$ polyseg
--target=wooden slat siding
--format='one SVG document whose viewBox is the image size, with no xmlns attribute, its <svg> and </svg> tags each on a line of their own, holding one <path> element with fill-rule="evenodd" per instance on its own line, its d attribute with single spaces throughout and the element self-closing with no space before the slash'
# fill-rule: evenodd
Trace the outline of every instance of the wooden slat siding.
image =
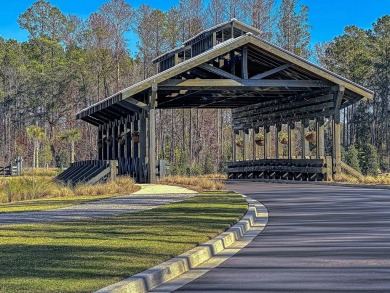
<svg viewBox="0 0 390 293">
<path fill-rule="evenodd" d="M 315 104 L 319 104 L 319 103 L 333 100 L 333 94 L 328 94 L 330 95 L 326 95 L 314 98 L 308 99 L 296 99 L 288 101 L 284 101 L 280 104 L 276 104 L 268 106 L 263 106 L 265 105 L 255 107 L 250 110 L 239 112 L 233 111 L 233 115 L 235 119 L 246 118 L 253 116 L 256 116 L 269 113 L 272 113 L 276 111 L 282 111 L 288 109 L 292 109 L 304 107 Z"/>
<path fill-rule="evenodd" d="M 274 113 L 264 114 L 257 117 L 251 117 L 247 119 L 243 118 L 234 120 L 234 128 L 241 129 L 245 129 L 257 126 L 262 124 L 260 123 L 266 123 L 263 125 L 271 125 L 276 124 L 273 122 L 280 122 L 285 123 L 294 121 L 298 120 L 298 117 L 307 118 L 315 118 L 319 116 L 327 116 L 330 114 L 334 113 L 333 106 L 333 102 L 325 103 L 313 106 L 306 107 L 305 109 L 301 109 L 297 110 L 296 109 L 280 111 Z"/>
</svg>

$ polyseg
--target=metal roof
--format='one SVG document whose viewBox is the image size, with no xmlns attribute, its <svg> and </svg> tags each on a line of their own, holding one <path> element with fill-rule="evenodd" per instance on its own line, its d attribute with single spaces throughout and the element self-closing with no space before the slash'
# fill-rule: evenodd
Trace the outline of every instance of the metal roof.
<svg viewBox="0 0 390 293">
<path fill-rule="evenodd" d="M 218 57 L 226 54 L 233 50 L 237 50 L 245 45 L 249 47 L 250 66 L 249 70 L 252 71 L 260 69 L 265 70 L 285 64 L 291 64 L 291 67 L 274 75 L 275 78 L 281 80 L 288 79 L 305 80 L 316 79 L 336 85 L 340 85 L 346 87 L 346 99 L 352 101 L 358 100 L 362 98 L 373 98 L 373 91 L 330 71 L 260 38 L 248 32 L 247 34 L 221 43 L 206 51 L 194 57 L 176 65 L 164 71 L 131 86 L 77 113 L 77 118 L 81 119 L 105 108 L 110 107 L 122 100 L 131 99 L 141 100 L 140 94 L 145 93 L 151 90 L 152 84 L 159 84 L 172 78 L 176 78 L 187 79 L 186 72 L 203 69 L 199 66 Z M 169 103 L 163 99 L 168 96 L 168 92 L 158 93 L 159 107 L 189 107 L 206 106 L 201 102 L 201 98 L 209 98 L 209 92 L 212 86 L 203 97 L 203 93 L 181 96 L 181 98 L 186 97 L 187 100 L 183 99 L 180 103 Z M 217 101 L 213 104 L 209 103 L 210 107 L 236 107 L 240 105 L 245 105 L 253 101 L 250 99 L 246 99 L 242 92 L 237 93 L 243 98 L 237 99 L 235 104 L 232 99 L 230 104 L 218 103 L 218 97 L 211 97 Z M 291 95 L 296 89 L 286 90 L 285 94 L 281 89 L 280 93 L 263 95 L 261 90 L 251 93 L 254 98 L 259 97 L 271 99 L 285 95 Z M 223 96 L 236 94 L 221 91 L 218 95 Z M 193 97 L 191 103 L 187 102 Z"/>
</svg>

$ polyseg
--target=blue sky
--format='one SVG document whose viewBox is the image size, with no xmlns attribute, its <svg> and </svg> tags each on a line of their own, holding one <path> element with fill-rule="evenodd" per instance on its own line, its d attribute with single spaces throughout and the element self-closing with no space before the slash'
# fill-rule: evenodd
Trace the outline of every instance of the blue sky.
<svg viewBox="0 0 390 293">
<path fill-rule="evenodd" d="M 390 15 L 390 0 L 300 0 L 301 4 L 309 6 L 309 21 L 312 26 L 312 45 L 321 42 L 329 41 L 334 37 L 342 34 L 345 26 L 353 24 L 362 28 L 368 28 L 380 17 L 384 15 Z M 0 0 L 0 36 L 6 39 L 12 38 L 21 41 L 27 40 L 27 32 L 20 29 L 17 22 L 18 16 L 22 13 L 36 1 L 33 0 Z M 64 14 L 75 14 L 85 19 L 92 13 L 98 10 L 100 5 L 109 0 L 51 0 L 52 5 L 57 6 Z M 144 3 L 163 10 L 167 10 L 170 6 L 178 4 L 178 0 L 173 1 L 151 0 L 128 0 L 126 1 L 136 8 Z M 133 52 L 135 49 L 135 44 L 134 36 L 130 33 L 130 47 Z"/>
</svg>

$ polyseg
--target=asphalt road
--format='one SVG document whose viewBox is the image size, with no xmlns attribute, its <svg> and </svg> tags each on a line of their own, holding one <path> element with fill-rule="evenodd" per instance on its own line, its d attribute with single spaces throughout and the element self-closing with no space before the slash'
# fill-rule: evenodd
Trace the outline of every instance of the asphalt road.
<svg viewBox="0 0 390 293">
<path fill-rule="evenodd" d="M 251 182 L 229 184 L 228 188 L 247 195 L 263 203 L 269 209 L 269 222 L 264 231 L 247 246 L 234 256 L 196 280 L 174 292 L 346 292 L 390 292 L 390 191 L 386 190 L 298 184 L 250 183 Z"/>
</svg>

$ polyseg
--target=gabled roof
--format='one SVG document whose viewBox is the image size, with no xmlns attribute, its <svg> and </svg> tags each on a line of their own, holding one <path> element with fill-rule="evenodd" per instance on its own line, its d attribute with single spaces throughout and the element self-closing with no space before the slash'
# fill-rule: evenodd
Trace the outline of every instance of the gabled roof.
<svg viewBox="0 0 390 293">
<path fill-rule="evenodd" d="M 140 101 L 147 96 L 153 84 L 158 85 L 173 78 L 179 79 L 198 78 L 188 74 L 197 71 L 204 71 L 200 66 L 216 58 L 227 54 L 232 51 L 237 50 L 245 46 L 249 48 L 249 55 L 248 59 L 251 64 L 250 71 L 251 75 L 258 74 L 254 71 L 261 69 L 265 71 L 282 66 L 287 64 L 286 68 L 265 79 L 269 85 L 273 83 L 267 79 L 280 80 L 315 81 L 332 86 L 332 85 L 345 87 L 344 104 L 364 98 L 372 99 L 373 95 L 373 91 L 304 59 L 266 41 L 250 33 L 245 34 L 247 35 L 228 40 L 215 46 L 211 49 L 162 72 L 124 89 L 118 93 L 77 113 L 77 118 L 82 119 L 104 108 L 109 107 L 122 100 L 134 99 Z M 231 98 L 231 104 L 215 102 L 214 104 L 209 103 L 210 107 L 236 107 L 240 105 L 246 105 L 257 102 L 261 99 L 273 99 L 295 94 L 298 89 L 286 87 L 279 87 L 275 89 L 280 92 L 263 94 L 272 87 L 255 89 L 255 85 L 250 92 L 250 98 L 243 97 L 239 98 L 236 97 L 235 104 Z M 212 86 L 206 89 L 207 92 L 196 93 L 192 93 L 193 99 L 190 103 L 186 104 L 192 95 L 187 95 L 178 96 L 183 98 L 181 103 L 169 103 L 168 98 L 171 94 L 170 89 L 158 93 L 158 107 L 190 107 L 205 106 L 202 103 L 203 98 L 209 99 L 208 93 L 214 88 Z M 240 88 L 230 89 L 227 91 L 215 88 L 216 95 L 210 97 L 217 101 L 219 96 L 224 97 L 234 94 L 234 90 L 240 90 Z M 313 88 L 299 89 L 300 90 L 313 90 Z M 221 75 L 216 77 L 220 79 Z"/>
<path fill-rule="evenodd" d="M 255 35 L 260 35 L 261 31 L 242 22 L 232 17 L 232 19 L 204 30 L 187 40 L 181 45 L 160 55 L 152 60 L 153 64 L 154 63 L 158 62 L 188 47 L 194 43 L 205 38 L 215 32 L 222 29 L 234 26 L 234 28 L 242 31 L 245 33 L 251 32 Z M 234 34 L 232 37 L 234 38 Z"/>
</svg>

